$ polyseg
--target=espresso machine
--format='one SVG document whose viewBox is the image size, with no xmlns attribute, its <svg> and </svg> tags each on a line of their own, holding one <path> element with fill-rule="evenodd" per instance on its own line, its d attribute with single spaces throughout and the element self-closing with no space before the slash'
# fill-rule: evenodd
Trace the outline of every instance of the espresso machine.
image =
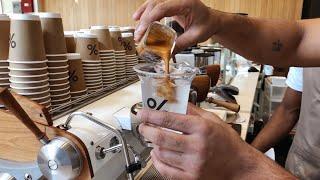
<svg viewBox="0 0 320 180">
<path fill-rule="evenodd" d="M 7 110 L 0 109 L 0 116 L 2 121 L 0 125 L 2 132 L 7 133 L 7 141 L 0 141 L 0 179 L 23 179 L 27 180 L 38 179 L 57 179 L 61 180 L 66 179 L 108 179 L 112 180 L 117 179 L 134 179 L 134 177 L 147 163 L 150 149 L 143 145 L 137 135 L 138 131 L 127 131 L 117 128 L 110 123 L 106 123 L 101 121 L 92 114 L 83 112 L 75 112 L 68 116 L 65 122 L 59 122 L 59 125 L 54 126 L 49 114 L 46 109 L 22 96 L 12 93 L 7 89 L 0 89 L 0 103 L 4 105 Z"/>
</svg>

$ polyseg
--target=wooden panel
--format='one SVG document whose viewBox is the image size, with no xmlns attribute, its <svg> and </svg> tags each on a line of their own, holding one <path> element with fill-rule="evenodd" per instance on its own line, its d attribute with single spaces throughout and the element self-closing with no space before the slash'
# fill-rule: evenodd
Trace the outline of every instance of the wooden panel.
<svg viewBox="0 0 320 180">
<path fill-rule="evenodd" d="M 53 0 L 40 0 L 42 11 L 60 12 L 63 18 L 65 30 L 77 30 L 83 28 L 87 28 L 91 25 L 96 25 L 100 24 L 125 26 L 128 25 L 135 25 L 135 23 L 132 19 L 132 15 L 137 8 L 145 1 L 143 0 Z M 287 19 L 291 20 L 300 19 L 301 15 L 303 0 L 201 0 L 207 5 L 218 10 L 229 12 L 244 12 L 253 17 L 258 17 L 278 19 Z"/>
</svg>

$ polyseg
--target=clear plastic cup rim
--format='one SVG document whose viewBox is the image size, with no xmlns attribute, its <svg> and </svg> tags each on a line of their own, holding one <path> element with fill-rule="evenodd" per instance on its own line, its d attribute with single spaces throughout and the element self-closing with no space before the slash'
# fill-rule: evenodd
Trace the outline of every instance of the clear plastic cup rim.
<svg viewBox="0 0 320 180">
<path fill-rule="evenodd" d="M 136 73 L 140 76 L 155 78 L 164 78 L 168 77 L 168 75 L 163 73 L 160 73 L 148 72 L 140 70 L 143 67 L 155 65 L 157 64 L 150 63 L 146 63 L 144 64 L 139 64 L 134 66 L 133 68 Z M 199 74 L 199 69 L 195 67 L 190 66 L 183 63 L 172 63 L 169 65 L 174 65 L 174 66 L 178 65 L 182 65 L 189 68 L 193 70 L 191 72 L 177 73 L 170 73 L 169 75 L 170 79 L 174 79 L 189 78 L 193 78 L 198 72 Z M 162 63 L 161 63 L 162 65 L 164 64 Z"/>
</svg>

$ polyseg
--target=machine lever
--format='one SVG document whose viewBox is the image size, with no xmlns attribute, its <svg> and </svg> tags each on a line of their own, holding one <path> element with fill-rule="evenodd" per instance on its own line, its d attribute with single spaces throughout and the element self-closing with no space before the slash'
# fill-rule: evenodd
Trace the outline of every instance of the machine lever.
<svg viewBox="0 0 320 180">
<path fill-rule="evenodd" d="M 9 90 L 6 88 L 2 89 L 1 87 L 0 89 L 0 102 L 11 112 L 31 131 L 39 140 L 42 144 L 48 144 L 49 142 L 49 140 L 47 136 L 38 128 L 25 111 L 21 106 L 16 100 Z"/>
</svg>

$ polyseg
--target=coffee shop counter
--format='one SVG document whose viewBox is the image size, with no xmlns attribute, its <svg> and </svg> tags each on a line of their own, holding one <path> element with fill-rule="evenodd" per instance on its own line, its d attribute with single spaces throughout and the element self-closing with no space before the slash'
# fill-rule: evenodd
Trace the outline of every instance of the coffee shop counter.
<svg viewBox="0 0 320 180">
<path fill-rule="evenodd" d="M 102 121 L 102 122 L 111 124 L 116 127 L 120 128 L 119 124 L 113 119 L 113 114 L 122 108 L 127 107 L 129 108 L 136 103 L 141 101 L 141 91 L 140 82 L 137 82 L 123 89 L 105 97 L 78 110 L 84 112 L 89 112 Z M 231 84 L 239 88 L 239 95 L 235 96 L 237 100 L 241 107 L 240 113 L 237 116 L 239 124 L 242 126 L 241 137 L 245 140 L 248 129 L 250 117 L 250 114 L 253 104 L 256 88 L 259 76 L 259 73 L 247 73 L 247 67 L 239 70 L 238 74 L 236 75 Z M 223 112 L 220 110 L 215 110 L 215 107 L 201 106 L 204 108 L 217 113 L 220 118 L 225 119 Z M 58 119 L 53 124 L 58 125 L 64 122 L 67 118 L 67 115 Z M 257 66 L 258 70 L 261 66 Z M 78 122 L 72 122 L 76 124 Z"/>
<path fill-rule="evenodd" d="M 241 138 L 245 140 L 248 131 L 251 114 L 251 112 L 254 102 L 256 92 L 256 88 L 258 83 L 260 73 L 258 72 L 248 72 L 248 66 L 246 66 L 238 68 L 238 72 L 236 76 L 235 76 L 230 84 L 239 88 L 239 94 L 234 96 L 236 98 L 237 102 L 240 106 L 240 112 L 235 116 L 231 116 L 232 119 L 236 119 L 233 122 L 241 125 Z M 205 109 L 209 110 L 220 109 L 212 105 L 211 105 L 207 103 L 201 103 L 201 107 Z M 261 66 L 259 65 L 254 65 L 254 67 L 258 69 L 260 71 Z M 227 114 L 229 114 L 234 115 L 234 113 L 230 112 L 227 111 Z M 227 121 L 229 121 L 228 119 L 228 115 L 227 116 Z"/>
</svg>

